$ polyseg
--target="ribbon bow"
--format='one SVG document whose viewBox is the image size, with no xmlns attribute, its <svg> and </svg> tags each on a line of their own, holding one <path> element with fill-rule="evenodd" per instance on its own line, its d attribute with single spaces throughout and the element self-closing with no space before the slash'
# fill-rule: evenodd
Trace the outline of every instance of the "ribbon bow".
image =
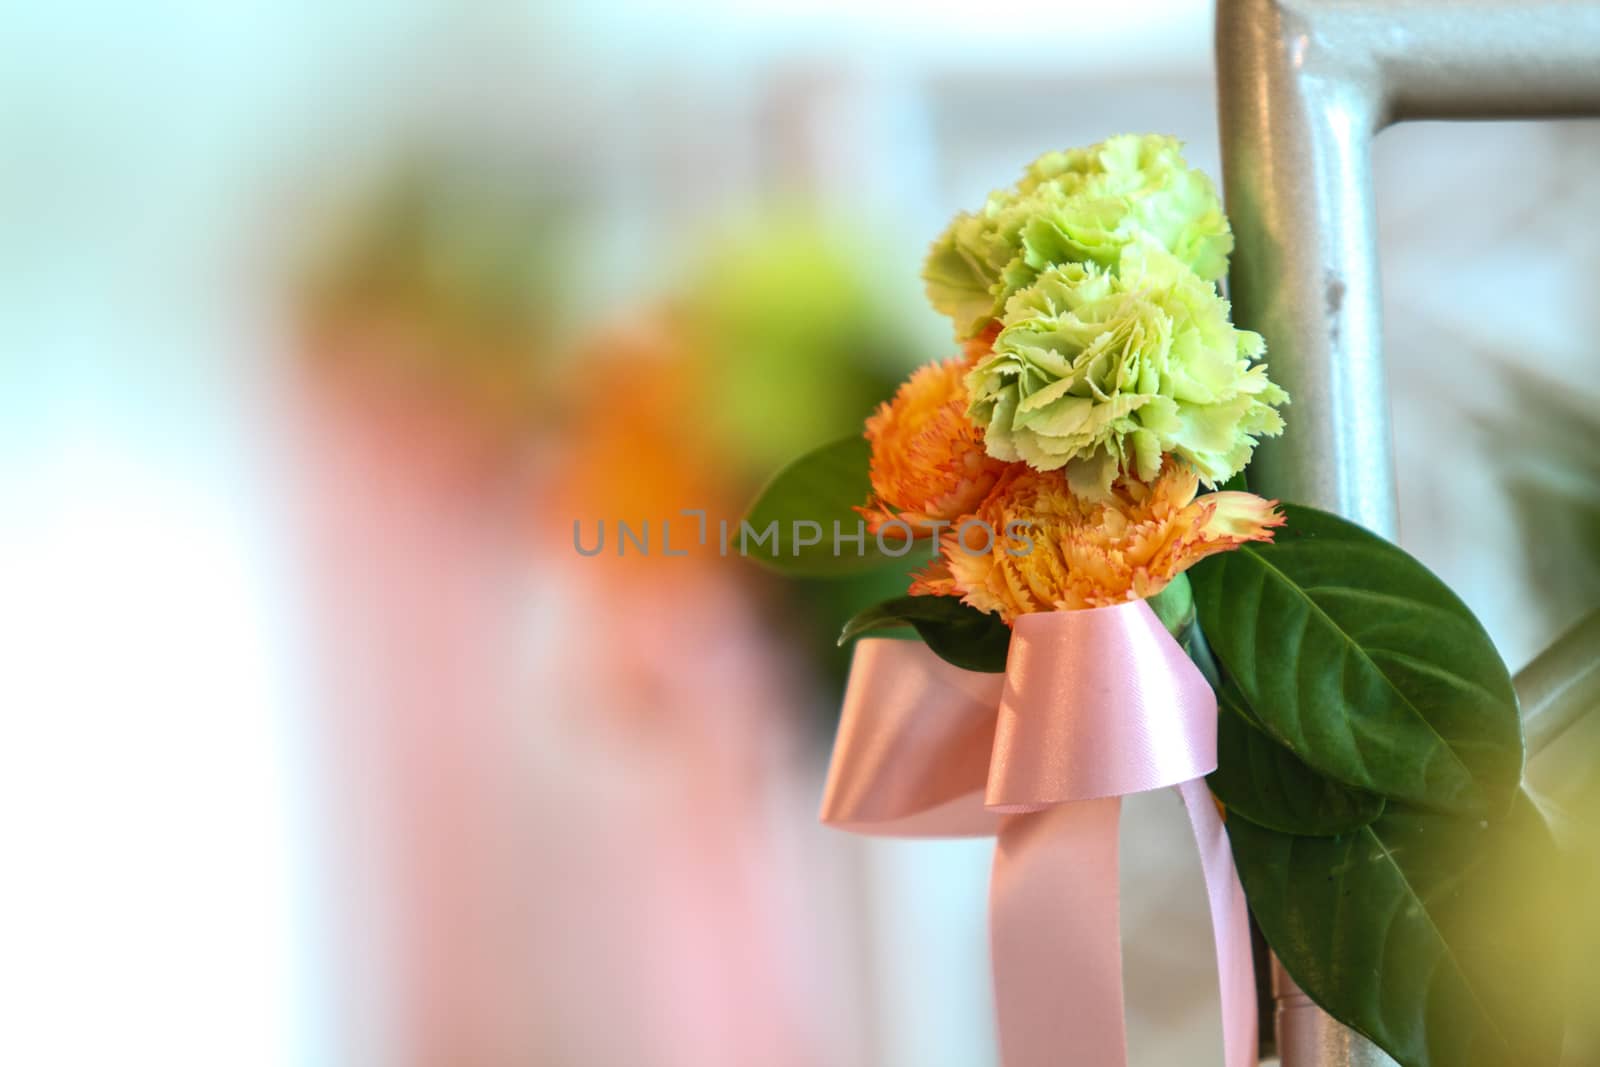
<svg viewBox="0 0 1600 1067">
<path fill-rule="evenodd" d="M 1224 829 L 1203 778 L 1216 766 L 1216 695 L 1143 600 L 1105 608 L 1024 615 L 1015 621 L 1005 675 L 974 673 L 949 665 L 918 642 L 869 638 L 856 648 L 822 810 L 824 823 L 852 831 L 891 836 L 998 836 L 990 892 L 991 944 L 1001 1049 L 1006 1067 L 1118 1067 L 1127 1063 L 1118 903 L 1118 822 L 1122 795 L 1175 786 L 1184 802 L 1200 852 L 1216 944 L 1226 1067 L 1252 1067 L 1256 1062 L 1255 992 L 1246 907 Z"/>
</svg>

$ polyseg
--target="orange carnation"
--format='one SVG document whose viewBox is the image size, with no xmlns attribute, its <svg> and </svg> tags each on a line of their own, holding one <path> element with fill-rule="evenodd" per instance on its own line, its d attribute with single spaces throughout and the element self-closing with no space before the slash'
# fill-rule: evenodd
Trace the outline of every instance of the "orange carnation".
<svg viewBox="0 0 1600 1067">
<path fill-rule="evenodd" d="M 922 366 L 867 420 L 864 433 L 871 445 L 870 479 L 875 498 L 859 510 L 874 533 L 891 519 L 900 518 L 916 529 L 967 514 L 978 506 L 1008 465 L 986 454 L 982 430 L 966 416 L 969 398 L 964 380 L 970 365 L 960 358 Z"/>
<path fill-rule="evenodd" d="M 1272 529 L 1285 521 L 1273 502 L 1245 492 L 1219 492 L 1197 497 L 1198 479 L 1193 471 L 1169 458 L 1157 478 L 1149 484 L 1126 478 L 1115 483 L 1108 498 L 1091 502 L 1072 494 L 1062 471 L 1041 472 L 1020 464 L 1012 465 L 969 521 L 941 539 L 941 557 L 914 581 L 912 594 L 960 596 L 968 605 L 1002 616 L 1008 623 L 1025 613 L 1098 607 L 1152 596 L 1197 561 L 1248 542 L 1270 540 Z"/>
<path fill-rule="evenodd" d="M 994 344 L 1001 330 L 1000 322 L 995 322 L 977 336 L 965 342 L 963 346 L 963 355 L 969 368 L 974 366 L 992 353 Z"/>
</svg>

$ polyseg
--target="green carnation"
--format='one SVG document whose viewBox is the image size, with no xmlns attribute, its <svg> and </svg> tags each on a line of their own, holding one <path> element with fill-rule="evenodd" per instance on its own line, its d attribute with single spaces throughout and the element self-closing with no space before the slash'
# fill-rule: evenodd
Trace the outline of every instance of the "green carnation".
<svg viewBox="0 0 1600 1067">
<path fill-rule="evenodd" d="M 1113 271 L 1094 263 L 1068 263 L 1043 270 L 1030 288 L 1010 296 L 993 352 L 970 372 L 971 416 L 986 427 L 986 450 L 997 458 L 1047 470 L 1065 467 L 1075 492 L 1102 496 L 1121 471 L 1148 481 L 1158 473 L 1165 452 L 1187 461 L 1208 485 L 1225 481 L 1248 463 L 1258 437 L 1280 434 L 1284 423 L 1275 407 L 1288 401 L 1287 393 L 1267 379 L 1265 365 L 1253 362 L 1265 349 L 1260 335 L 1233 327 L 1227 302 L 1182 260 L 1150 240 L 1125 246 Z"/>
<path fill-rule="evenodd" d="M 1093 263 L 1115 271 L 1125 247 L 1144 236 L 1154 239 L 1202 278 L 1213 282 L 1225 275 L 1233 238 L 1213 185 L 1205 174 L 1186 165 L 1175 137 L 1122 135 L 1090 147 L 1046 154 L 1029 166 L 1016 187 L 992 192 L 981 212 L 960 214 L 933 245 L 922 274 L 932 306 L 953 319 L 960 339 L 979 336 L 1003 311 L 1009 299 L 1049 267 L 1072 262 Z"/>
</svg>

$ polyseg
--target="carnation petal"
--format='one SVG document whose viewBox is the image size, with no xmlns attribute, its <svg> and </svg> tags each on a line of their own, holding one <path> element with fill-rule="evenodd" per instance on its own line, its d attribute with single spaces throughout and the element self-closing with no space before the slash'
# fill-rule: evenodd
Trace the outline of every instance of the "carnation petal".
<svg viewBox="0 0 1600 1067">
<path fill-rule="evenodd" d="M 958 216 L 932 246 L 922 273 L 930 301 L 936 309 L 952 318 L 959 339 L 974 337 L 1005 311 L 1013 295 L 1029 288 L 1044 270 L 1065 263 L 1091 263 L 1114 270 L 1128 245 L 1145 240 L 1157 242 L 1186 269 L 1211 282 L 1225 274 L 1233 240 L 1212 181 L 1183 160 L 1180 143 L 1171 137 L 1123 135 L 1088 148 L 1046 154 L 1029 167 L 1017 185 L 991 193 L 981 212 Z"/>
<path fill-rule="evenodd" d="M 1282 432 L 1282 419 L 1272 408 L 1288 399 L 1267 377 L 1264 367 L 1239 357 L 1240 350 L 1253 348 L 1228 321 L 1228 307 L 1217 291 L 1159 246 L 1142 240 L 1123 250 L 1121 272 L 1112 274 L 1094 267 L 1050 268 L 1039 276 L 1036 293 L 1017 294 L 1008 305 L 1008 315 L 1019 316 L 997 333 L 992 354 L 971 378 L 973 416 L 987 421 L 990 455 L 1010 459 L 1018 456 L 1042 470 L 1058 469 L 1068 460 L 1097 460 L 1093 479 L 1080 468 L 1072 483 L 1085 493 L 1110 485 L 1098 465 L 1115 456 L 1119 471 L 1152 478 L 1163 452 L 1191 461 L 1209 485 L 1228 479 L 1249 459 L 1257 438 Z M 1110 286 L 1105 295 L 1084 296 L 1083 285 Z"/>
<path fill-rule="evenodd" d="M 941 564 L 918 579 L 918 591 L 957 596 L 980 610 L 998 613 L 1008 621 L 1031 612 L 1096 607 L 1154 595 L 1177 575 L 1201 559 L 1253 540 L 1268 540 L 1284 519 L 1273 502 L 1239 491 L 1195 496 L 1200 481 L 1195 471 L 1169 457 L 1153 480 L 1116 479 L 1117 463 L 1101 458 L 1075 460 L 1063 470 L 1047 471 L 1013 467 L 1002 476 L 974 516 L 996 530 L 1010 530 L 1020 523 L 1027 529 L 1032 549 L 1014 556 L 1009 542 L 998 541 L 985 552 L 973 552 L 949 532 L 941 540 Z M 1097 497 L 1076 491 L 1075 478 L 1096 483 L 1101 476 L 1113 479 Z"/>
<path fill-rule="evenodd" d="M 921 367 L 867 422 L 866 435 L 871 445 L 870 479 L 875 497 L 861 511 L 873 533 L 896 517 L 920 530 L 967 513 L 978 506 L 1005 467 L 985 451 L 983 431 L 968 416 L 968 365 L 959 358 Z"/>
</svg>

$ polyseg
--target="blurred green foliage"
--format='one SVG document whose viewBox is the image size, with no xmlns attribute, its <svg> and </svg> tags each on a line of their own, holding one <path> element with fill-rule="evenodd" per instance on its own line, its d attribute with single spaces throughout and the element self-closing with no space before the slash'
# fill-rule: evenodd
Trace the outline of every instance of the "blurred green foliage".
<svg viewBox="0 0 1600 1067">
<path fill-rule="evenodd" d="M 775 209 L 731 222 L 705 246 L 673 306 L 703 366 L 704 404 L 700 411 L 749 500 L 760 486 L 796 456 L 826 442 L 861 432 L 866 417 L 895 390 L 913 366 L 947 353 L 922 351 L 917 324 L 880 281 L 891 275 L 874 243 L 859 230 L 801 209 Z M 905 593 L 912 572 L 929 562 L 927 547 L 919 545 L 902 560 L 869 572 L 843 578 L 771 579 L 770 618 L 814 666 L 823 685 L 822 726 L 831 726 L 852 651 L 836 645 L 841 626 L 862 608 Z"/>
<path fill-rule="evenodd" d="M 718 440 L 728 446 L 730 459 L 744 468 L 748 484 L 759 484 L 798 454 L 833 439 L 860 431 L 866 415 L 892 392 L 912 366 L 941 354 L 919 352 L 907 316 L 897 310 L 879 282 L 873 247 L 844 226 L 801 211 L 778 211 L 743 220 L 709 242 L 678 303 L 690 336 L 699 344 L 710 395 L 702 412 Z"/>
</svg>

